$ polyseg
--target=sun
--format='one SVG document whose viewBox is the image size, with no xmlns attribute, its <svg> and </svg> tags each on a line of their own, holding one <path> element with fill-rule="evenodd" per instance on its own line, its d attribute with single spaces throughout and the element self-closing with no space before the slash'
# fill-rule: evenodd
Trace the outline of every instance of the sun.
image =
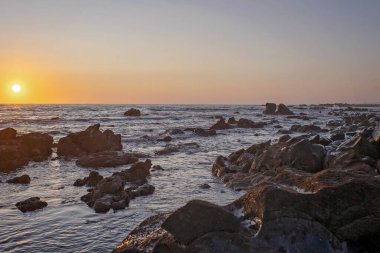
<svg viewBox="0 0 380 253">
<path fill-rule="evenodd" d="M 16 83 L 17 84 L 13 84 L 11 88 L 14 93 L 18 93 L 21 92 L 22 88 L 21 85 Z"/>
</svg>

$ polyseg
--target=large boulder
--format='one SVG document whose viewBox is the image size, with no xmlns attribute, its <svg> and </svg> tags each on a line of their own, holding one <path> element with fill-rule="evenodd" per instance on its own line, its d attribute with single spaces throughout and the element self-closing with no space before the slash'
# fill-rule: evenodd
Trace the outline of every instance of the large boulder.
<svg viewBox="0 0 380 253">
<path fill-rule="evenodd" d="M 151 161 L 152 160 L 148 159 L 144 162 L 138 162 L 132 165 L 129 169 L 114 173 L 114 175 L 117 175 L 127 182 L 145 182 L 147 177 L 150 175 L 150 169 L 152 165 Z"/>
<path fill-rule="evenodd" d="M 140 159 L 139 158 L 130 154 L 125 154 L 121 152 L 115 151 L 105 151 L 97 153 L 86 155 L 81 157 L 76 161 L 76 165 L 82 167 L 100 168 L 101 167 L 115 167 L 123 165 L 131 164 L 136 162 Z"/>
<path fill-rule="evenodd" d="M 83 155 L 91 154 L 104 151 L 118 151 L 122 149 L 121 138 L 121 134 L 115 134 L 110 130 L 106 130 L 102 133 L 99 129 L 101 124 L 96 124 L 89 127 L 84 131 L 79 132 L 70 134 L 67 136 L 60 139 L 58 143 L 58 147 L 57 152 L 59 156 L 77 157 Z"/>
<path fill-rule="evenodd" d="M 141 116 L 141 114 L 140 110 L 133 108 L 130 109 L 124 113 L 124 116 L 129 116 L 136 117 Z"/>
<path fill-rule="evenodd" d="M 265 107 L 265 111 L 264 109 L 263 114 L 270 115 L 274 115 L 276 114 L 276 110 L 277 106 L 275 103 L 266 103 Z"/>
<path fill-rule="evenodd" d="M 192 200 L 169 216 L 162 225 L 162 228 L 171 233 L 178 242 L 185 245 L 207 233 L 219 231 L 232 232 L 237 232 L 239 229 L 239 222 L 233 214 L 222 208 L 209 202 L 198 200 Z"/>
<path fill-rule="evenodd" d="M 31 161 L 39 162 L 48 159 L 52 152 L 53 140 L 52 136 L 47 134 L 37 133 L 31 133 L 18 136 L 15 136 L 16 133 L 14 129 L 9 128 L 1 131 L 0 146 L 0 171 L 5 172 L 20 168 L 26 165 Z"/>
<path fill-rule="evenodd" d="M 25 213 L 26 212 L 32 211 L 44 208 L 45 207 L 48 205 L 47 202 L 43 201 L 41 201 L 39 197 L 33 197 L 26 200 L 16 203 L 16 207 L 21 211 Z"/>
<path fill-rule="evenodd" d="M 292 115 L 294 114 L 287 106 L 283 104 L 279 104 L 277 108 L 276 113 L 278 115 Z"/>
</svg>

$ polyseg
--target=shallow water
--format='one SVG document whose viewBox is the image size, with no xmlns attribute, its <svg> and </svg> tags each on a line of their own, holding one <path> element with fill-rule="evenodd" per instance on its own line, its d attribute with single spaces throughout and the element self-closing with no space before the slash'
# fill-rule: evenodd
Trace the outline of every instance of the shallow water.
<svg viewBox="0 0 380 253">
<path fill-rule="evenodd" d="M 97 214 L 79 199 L 86 193 L 86 187 L 73 187 L 74 180 L 87 176 L 91 170 L 77 167 L 74 161 L 50 160 L 39 163 L 31 163 L 26 167 L 9 174 L 0 174 L 0 180 L 4 182 L 9 178 L 28 173 L 32 179 L 30 186 L 24 186 L 0 183 L 0 252 L 109 252 L 126 237 L 129 232 L 147 217 L 161 212 L 172 211 L 192 199 L 203 199 L 219 204 L 227 204 L 240 196 L 243 192 L 235 192 L 225 187 L 211 172 L 212 163 L 218 155 L 227 155 L 231 152 L 255 143 L 278 138 L 274 125 L 280 125 L 286 128 L 297 123 L 325 126 L 326 122 L 332 118 L 327 114 L 329 110 L 301 109 L 291 108 L 295 113 L 304 112 L 315 119 L 305 121 L 278 116 L 261 116 L 263 106 L 237 106 L 216 105 L 212 106 L 166 105 L 134 105 L 141 110 L 143 115 L 138 118 L 127 118 L 122 115 L 130 106 L 112 105 L 0 105 L 0 128 L 11 127 L 17 129 L 19 133 L 38 132 L 48 133 L 53 136 L 55 141 L 69 133 L 83 130 L 93 124 L 100 123 L 103 130 L 110 129 L 122 135 L 123 150 L 146 153 L 150 156 L 152 163 L 161 165 L 165 171 L 152 172 L 149 182 L 157 188 L 152 196 L 141 197 L 131 201 L 129 207 L 124 210 L 102 214 Z M 217 121 L 216 116 L 246 118 L 256 121 L 271 121 L 275 119 L 280 122 L 270 124 L 261 129 L 234 129 L 219 131 L 217 136 L 209 137 L 198 137 L 189 132 L 173 136 L 172 144 L 198 143 L 198 147 L 191 145 L 181 152 L 160 156 L 154 155 L 155 151 L 163 148 L 166 144 L 155 140 L 166 130 L 176 128 L 197 127 L 208 128 Z M 48 207 L 39 211 L 23 214 L 15 207 L 15 203 L 35 195 L 48 202 Z M 117 168 L 99 169 L 100 174 L 106 176 L 129 167 L 122 166 Z M 202 189 L 198 186 L 205 183 L 209 184 L 211 189 Z M 153 138 L 142 138 L 147 135 Z"/>
</svg>

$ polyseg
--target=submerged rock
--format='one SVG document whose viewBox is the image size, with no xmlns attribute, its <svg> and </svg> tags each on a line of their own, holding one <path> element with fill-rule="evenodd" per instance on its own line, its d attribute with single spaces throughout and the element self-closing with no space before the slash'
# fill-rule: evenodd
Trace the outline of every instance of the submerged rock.
<svg viewBox="0 0 380 253">
<path fill-rule="evenodd" d="M 24 174 L 24 175 L 17 177 L 15 177 L 6 181 L 7 183 L 18 184 L 30 184 L 31 178 L 30 179 L 29 175 Z"/>
<path fill-rule="evenodd" d="M 124 116 L 129 116 L 136 117 L 141 116 L 141 111 L 137 109 L 133 108 L 130 109 L 124 113 Z"/>
<path fill-rule="evenodd" d="M 33 197 L 26 200 L 16 203 L 16 207 L 21 211 L 25 213 L 26 212 L 28 212 L 44 208 L 45 207 L 48 205 L 47 202 L 43 201 L 41 201 L 39 197 Z"/>
<path fill-rule="evenodd" d="M 57 151 L 58 155 L 62 156 L 77 157 L 83 155 L 93 154 L 98 152 L 107 151 L 118 151 L 122 149 L 121 138 L 121 134 L 115 134 L 110 130 L 106 130 L 102 133 L 99 129 L 101 124 L 96 124 L 89 127 L 84 131 L 79 132 L 70 134 L 66 137 L 61 138 L 58 143 L 58 147 Z"/>
</svg>

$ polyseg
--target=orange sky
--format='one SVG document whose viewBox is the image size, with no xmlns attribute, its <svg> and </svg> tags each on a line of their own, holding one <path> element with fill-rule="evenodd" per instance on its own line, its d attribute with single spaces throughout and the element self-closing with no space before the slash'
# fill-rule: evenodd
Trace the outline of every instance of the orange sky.
<svg viewBox="0 0 380 253">
<path fill-rule="evenodd" d="M 269 101 L 291 103 L 314 103 L 337 102 L 370 103 L 380 102 L 380 33 L 378 27 L 380 23 L 378 2 L 368 2 L 359 5 L 353 1 L 342 2 L 292 1 L 221 1 L 215 6 L 213 1 L 164 1 L 160 2 L 154 1 L 62 1 L 9 1 L 0 2 L 0 8 L 4 14 L 0 18 L 0 103 L 158 103 L 205 104 L 209 103 L 256 104 Z M 23 89 L 18 95 L 10 91 L 12 83 L 19 83 Z"/>
</svg>

